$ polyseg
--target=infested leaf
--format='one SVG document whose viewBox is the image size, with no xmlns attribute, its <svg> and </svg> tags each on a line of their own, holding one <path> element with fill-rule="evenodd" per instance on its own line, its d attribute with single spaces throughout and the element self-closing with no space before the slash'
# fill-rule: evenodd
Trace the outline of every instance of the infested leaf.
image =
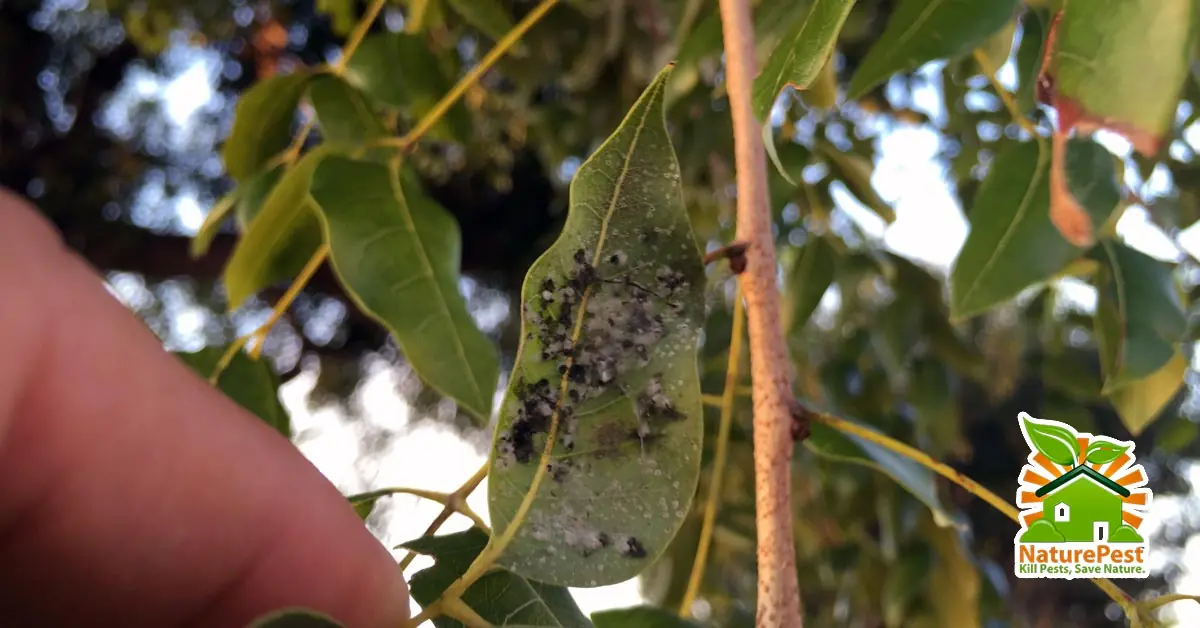
<svg viewBox="0 0 1200 628">
<path fill-rule="evenodd" d="M 1159 416 L 1183 386 L 1188 367 L 1188 361 L 1177 351 L 1165 365 L 1147 377 L 1126 384 L 1107 394 L 1110 402 L 1131 434 L 1138 436 Z"/>
<path fill-rule="evenodd" d="M 1034 418 L 1021 411 L 1019 418 L 1021 428 L 1032 448 L 1043 455 L 1052 462 L 1066 466 L 1074 466 L 1079 458 L 1079 447 L 1077 434 L 1070 428 Z"/>
<path fill-rule="evenodd" d="M 593 613 L 592 618 L 595 628 L 698 628 L 698 624 L 681 618 L 677 615 L 661 608 L 650 606 L 639 606 L 630 608 L 605 610 Z"/>
<path fill-rule="evenodd" d="M 330 152 L 325 144 L 308 152 L 295 164 L 285 171 L 263 201 L 260 210 L 249 219 L 244 233 L 238 242 L 225 267 L 224 276 L 229 311 L 236 309 L 248 298 L 263 288 L 293 277 L 304 267 L 320 245 L 322 237 L 309 193 L 313 172 L 317 166 Z"/>
<path fill-rule="evenodd" d="M 497 626 L 573 628 L 590 628 L 591 624 L 578 608 L 570 594 L 565 588 L 531 581 L 509 571 L 498 570 L 487 573 L 472 584 L 461 596 L 462 601 L 485 620 Z M 411 594 L 421 606 L 427 606 L 437 600 L 444 590 L 462 575 L 488 543 L 488 535 L 476 527 L 463 532 L 440 536 L 428 536 L 406 543 L 400 547 L 435 558 L 434 565 L 415 574 L 409 582 Z M 437 628 L 458 628 L 464 626 L 461 622 L 444 615 L 431 620 Z"/>
<path fill-rule="evenodd" d="M 249 624 L 248 628 L 343 628 L 343 624 L 325 615 L 312 610 L 295 608 L 297 609 L 286 609 L 270 613 L 256 619 Z"/>
<path fill-rule="evenodd" d="M 901 0 L 892 12 L 884 31 L 865 56 L 850 81 L 847 98 L 857 99 L 895 73 L 912 70 L 927 62 L 939 59 L 953 59 L 968 53 L 1002 28 L 1013 17 L 1018 4 L 1017 0 Z"/>
<path fill-rule="evenodd" d="M 818 306 L 833 280 L 836 263 L 836 252 L 826 238 L 810 234 L 810 238 L 801 248 L 793 263 L 787 286 L 788 294 L 783 315 L 785 323 L 785 329 L 789 334 L 803 328 Z"/>
<path fill-rule="evenodd" d="M 291 140 L 291 130 L 296 109 L 312 74 L 304 70 L 286 75 L 278 75 L 258 82 L 240 96 L 235 108 L 233 126 L 222 150 L 222 154 L 227 173 L 240 183 L 245 181 L 261 170 L 269 160 L 287 148 Z"/>
<path fill-rule="evenodd" d="M 851 433 L 843 433 L 823 424 L 813 422 L 810 437 L 804 441 L 806 446 L 815 453 L 828 459 L 867 466 L 885 474 L 929 508 L 939 523 L 951 522 L 951 517 L 941 504 L 937 493 L 936 478 L 930 470 L 911 460 Z M 860 422 L 852 421 L 864 429 L 878 431 Z"/>
<path fill-rule="evenodd" d="M 1103 264 L 1103 272 L 1097 281 L 1098 297 L 1095 319 L 1095 328 L 1104 376 L 1103 392 L 1110 396 L 1114 391 L 1158 372 L 1176 355 L 1178 345 L 1186 330 L 1186 316 L 1169 269 L 1164 263 L 1121 243 L 1105 241 L 1093 251 L 1092 256 Z"/>
<path fill-rule="evenodd" d="M 392 173 L 386 165 L 331 156 L 319 165 L 313 177 L 312 194 L 329 250 L 329 258 L 338 277 L 360 309 L 387 327 L 400 344 L 405 356 L 423 381 L 453 401 L 483 424 L 489 420 L 499 372 L 498 354 L 493 344 L 476 326 L 458 290 L 461 236 L 453 217 L 421 192 L 415 180 Z"/>
<path fill-rule="evenodd" d="M 1085 252 L 1066 241 L 1050 221 L 1050 152 L 1035 141 L 1013 145 L 997 155 L 980 187 L 968 216 L 972 227 L 954 265 L 950 278 L 952 319 L 961 319 L 976 315 L 1015 296 L 1027 287 L 1051 278 Z M 1094 224 L 1102 224 L 1117 206 L 1120 199 L 1111 160 L 1102 146 L 1086 140 L 1070 140 L 1067 149 L 1067 182 L 1074 195 L 1088 211 Z"/>
<path fill-rule="evenodd" d="M 679 170 L 664 120 L 663 95 L 670 68 L 658 75 L 607 141 L 579 168 L 571 182 L 569 212 L 561 236 L 530 268 L 521 293 L 522 339 L 500 415 L 490 462 L 489 505 L 495 530 L 521 525 L 498 562 L 534 580 L 570 586 L 597 586 L 623 581 L 638 574 L 664 551 L 687 515 L 698 479 L 702 422 L 697 355 L 698 335 L 703 326 L 705 273 L 682 201 Z M 523 520 L 513 521 L 528 493 L 533 500 Z M 548 443 L 552 447 L 547 467 L 539 460 Z M 540 469 L 540 484 L 530 489 Z"/>
<path fill-rule="evenodd" d="M 279 380 L 267 361 L 252 359 L 243 352 L 237 352 L 219 378 L 217 384 L 219 390 L 239 405 L 252 413 L 285 437 L 291 439 L 291 419 L 278 397 Z M 174 354 L 199 376 L 206 379 L 210 377 L 227 347 L 208 347 L 196 352 Z"/>
<path fill-rule="evenodd" d="M 1064 133 L 1076 128 L 1084 133 L 1103 128 L 1119 133 L 1131 142 L 1137 151 L 1147 156 L 1156 155 L 1175 121 L 1175 113 L 1191 61 L 1192 30 L 1198 13 L 1195 0 L 1159 0 L 1149 3 L 1118 0 L 1090 0 L 1071 4 L 1059 13 L 1053 30 L 1051 55 L 1045 73 L 1052 87 L 1052 102 L 1059 115 L 1059 130 Z"/>
<path fill-rule="evenodd" d="M 819 148 L 826 157 L 835 177 L 844 182 L 849 190 L 855 197 L 889 224 L 893 223 L 896 218 L 893 208 L 878 193 L 870 181 L 875 168 L 870 160 L 859 154 L 851 152 L 843 152 L 827 142 L 819 142 Z"/>
<path fill-rule="evenodd" d="M 856 0 L 814 0 L 805 18 L 797 22 L 776 47 L 753 84 L 752 103 L 755 115 L 761 121 L 765 120 L 774 102 L 783 88 L 790 84 L 798 90 L 808 89 L 830 59 L 843 24 Z"/>
<path fill-rule="evenodd" d="M 355 55 L 348 63 L 343 76 L 347 82 L 379 102 L 404 112 L 410 120 L 416 120 L 427 114 L 453 85 L 455 77 L 447 73 L 438 57 L 430 50 L 423 36 L 409 33 L 378 33 L 366 37 Z M 470 117 L 465 105 L 460 101 L 451 107 L 442 120 L 432 128 L 428 134 L 431 138 L 445 140 L 462 140 L 469 137 Z"/>
</svg>

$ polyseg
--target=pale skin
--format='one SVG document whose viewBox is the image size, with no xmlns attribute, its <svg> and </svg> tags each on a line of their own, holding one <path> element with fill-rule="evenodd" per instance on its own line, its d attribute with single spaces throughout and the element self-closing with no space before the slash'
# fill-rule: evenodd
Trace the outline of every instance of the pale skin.
<svg viewBox="0 0 1200 628">
<path fill-rule="evenodd" d="M 63 245 L 58 234 L 34 209 L 11 193 L 0 190 L 0 623 L 11 626 L 166 626 L 241 627 L 260 614 L 282 607 L 302 606 L 319 610 L 352 627 L 399 626 L 408 616 L 408 593 L 400 572 L 390 554 L 366 529 L 341 495 L 288 441 L 187 370 L 138 319 L 108 293 L 96 272 Z"/>
</svg>

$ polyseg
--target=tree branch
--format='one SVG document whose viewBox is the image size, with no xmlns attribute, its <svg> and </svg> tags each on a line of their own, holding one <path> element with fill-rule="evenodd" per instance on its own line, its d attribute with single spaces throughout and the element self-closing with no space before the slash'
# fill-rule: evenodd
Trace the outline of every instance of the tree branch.
<svg viewBox="0 0 1200 628">
<path fill-rule="evenodd" d="M 746 271 L 738 275 L 747 306 L 753 388 L 758 577 L 757 626 L 799 628 L 802 624 L 794 551 L 790 483 L 793 444 L 791 436 L 792 374 L 780 322 L 780 300 L 776 279 L 776 262 L 768 201 L 765 153 L 760 126 L 751 109 L 751 90 L 756 71 L 755 43 L 749 0 L 719 0 L 726 56 L 725 73 L 734 133 L 737 197 L 737 239 L 748 244 Z"/>
</svg>

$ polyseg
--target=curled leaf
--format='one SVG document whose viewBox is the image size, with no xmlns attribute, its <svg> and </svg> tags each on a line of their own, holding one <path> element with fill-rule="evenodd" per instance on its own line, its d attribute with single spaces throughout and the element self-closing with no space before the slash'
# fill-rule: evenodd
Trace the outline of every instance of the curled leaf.
<svg viewBox="0 0 1200 628">
<path fill-rule="evenodd" d="M 807 89 L 829 63 L 842 26 L 856 0 L 815 0 L 804 19 L 797 22 L 791 31 L 785 34 L 768 59 L 761 74 L 754 80 L 752 98 L 754 111 L 759 120 L 765 120 L 774 101 L 785 86 L 791 85 L 800 90 Z"/>
</svg>

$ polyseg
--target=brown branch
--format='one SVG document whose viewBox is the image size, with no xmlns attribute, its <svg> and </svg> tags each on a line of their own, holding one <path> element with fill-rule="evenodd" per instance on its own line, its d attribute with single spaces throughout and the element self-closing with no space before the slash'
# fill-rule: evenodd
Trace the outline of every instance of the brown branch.
<svg viewBox="0 0 1200 628">
<path fill-rule="evenodd" d="M 776 283 L 776 262 L 767 191 L 766 161 L 760 125 L 753 115 L 750 96 L 756 71 L 755 44 L 749 0 L 719 0 L 726 56 L 725 73 L 734 133 L 737 194 L 737 240 L 748 244 L 746 269 L 739 276 L 747 307 L 753 387 L 758 576 L 757 627 L 799 628 L 802 624 L 798 583 L 794 557 L 790 475 L 792 452 L 792 375 L 780 321 L 780 299 Z"/>
</svg>

